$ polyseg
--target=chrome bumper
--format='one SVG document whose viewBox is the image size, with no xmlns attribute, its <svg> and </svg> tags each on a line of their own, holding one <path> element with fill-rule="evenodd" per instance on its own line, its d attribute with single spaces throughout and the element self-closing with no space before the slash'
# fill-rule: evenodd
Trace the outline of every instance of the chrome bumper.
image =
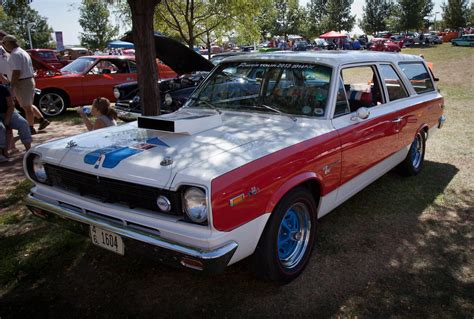
<svg viewBox="0 0 474 319">
<path fill-rule="evenodd" d="M 153 257 L 161 262 L 175 266 L 185 267 L 212 273 L 222 272 L 227 266 L 238 246 L 236 242 L 232 241 L 221 247 L 211 250 L 205 250 L 193 247 L 186 246 L 137 229 L 132 229 L 113 221 L 105 220 L 80 212 L 39 199 L 30 194 L 26 199 L 26 205 L 34 215 L 53 223 L 58 224 L 75 232 L 83 234 L 88 234 L 90 226 L 95 226 L 118 235 L 122 236 L 125 244 L 125 255 L 134 254 L 141 250 L 146 253 L 144 255 Z M 154 251 L 154 255 L 149 253 Z"/>
</svg>

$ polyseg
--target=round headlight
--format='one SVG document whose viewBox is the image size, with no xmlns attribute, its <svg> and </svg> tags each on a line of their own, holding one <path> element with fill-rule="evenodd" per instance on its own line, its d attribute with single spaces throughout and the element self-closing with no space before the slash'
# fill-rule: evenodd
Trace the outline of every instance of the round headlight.
<svg viewBox="0 0 474 319">
<path fill-rule="evenodd" d="M 196 187 L 189 187 L 184 193 L 183 200 L 184 198 L 184 208 L 187 215 L 192 221 L 197 223 L 201 223 L 207 220 L 207 201 L 205 192 L 201 189 Z"/>
<path fill-rule="evenodd" d="M 47 181 L 47 174 L 44 166 L 39 156 L 35 156 L 33 160 L 33 172 L 37 181 L 44 183 Z"/>
<path fill-rule="evenodd" d="M 173 100 L 170 94 L 168 93 L 166 94 L 165 95 L 165 104 L 168 106 L 172 104 Z"/>
<path fill-rule="evenodd" d="M 157 198 L 156 203 L 157 205 L 160 210 L 164 212 L 169 212 L 171 209 L 171 204 L 168 198 L 162 195 L 161 195 Z"/>
<path fill-rule="evenodd" d="M 118 88 L 114 88 L 113 90 L 113 94 L 116 99 L 118 99 L 120 96 L 120 92 Z"/>
</svg>

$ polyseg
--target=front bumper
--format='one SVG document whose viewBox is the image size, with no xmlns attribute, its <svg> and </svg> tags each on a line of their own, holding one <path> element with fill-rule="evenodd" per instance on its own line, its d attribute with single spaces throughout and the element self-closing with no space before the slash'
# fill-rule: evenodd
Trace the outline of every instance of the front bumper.
<svg viewBox="0 0 474 319">
<path fill-rule="evenodd" d="M 131 228 L 116 222 L 102 219 L 88 214 L 42 200 L 31 194 L 26 197 L 26 205 L 35 216 L 40 217 L 48 221 L 62 226 L 72 231 L 82 234 L 89 234 L 89 226 L 95 226 L 118 235 L 122 236 L 124 242 L 126 255 L 133 255 L 137 254 L 149 257 L 163 263 L 174 266 L 191 268 L 209 273 L 217 273 L 221 272 L 225 269 L 235 252 L 238 246 L 237 242 L 232 241 L 221 247 L 211 250 L 205 250 L 187 246 L 162 238 L 158 235 L 152 234 L 139 229 Z"/>
</svg>

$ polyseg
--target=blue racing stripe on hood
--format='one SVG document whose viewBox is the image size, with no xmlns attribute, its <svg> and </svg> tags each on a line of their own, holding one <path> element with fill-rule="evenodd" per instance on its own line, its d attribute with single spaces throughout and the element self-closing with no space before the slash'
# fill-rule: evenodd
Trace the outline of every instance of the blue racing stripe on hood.
<svg viewBox="0 0 474 319">
<path fill-rule="evenodd" d="M 107 168 L 113 168 L 117 166 L 121 161 L 135 154 L 143 152 L 143 150 L 141 149 L 132 148 L 120 146 L 112 146 L 96 150 L 85 155 L 84 160 L 85 164 L 94 165 L 95 168 L 99 168 L 100 162 L 102 155 L 104 158 L 102 163 L 102 167 Z"/>
</svg>

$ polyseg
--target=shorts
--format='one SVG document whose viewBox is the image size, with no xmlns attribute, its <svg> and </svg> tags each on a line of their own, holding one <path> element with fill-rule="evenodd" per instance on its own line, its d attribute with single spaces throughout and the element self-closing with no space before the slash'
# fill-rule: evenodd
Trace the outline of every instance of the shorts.
<svg viewBox="0 0 474 319">
<path fill-rule="evenodd" d="M 30 79 L 19 80 L 13 90 L 14 95 L 18 102 L 21 107 L 26 107 L 31 106 L 33 105 L 35 90 L 35 83 L 34 78 L 30 78 Z"/>
</svg>

